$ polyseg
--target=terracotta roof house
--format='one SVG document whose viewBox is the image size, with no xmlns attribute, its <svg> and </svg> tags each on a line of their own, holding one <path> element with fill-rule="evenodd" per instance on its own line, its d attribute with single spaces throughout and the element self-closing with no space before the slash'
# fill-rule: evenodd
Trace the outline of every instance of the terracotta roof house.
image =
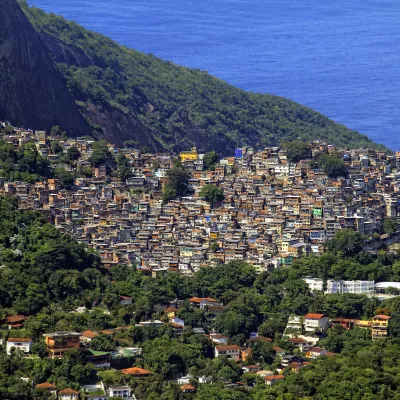
<svg viewBox="0 0 400 400">
<path fill-rule="evenodd" d="M 215 348 L 215 357 L 219 357 L 224 356 L 230 358 L 231 358 L 235 361 L 239 361 L 240 359 L 240 355 L 241 349 L 239 346 L 235 345 L 217 345 Z"/>
<path fill-rule="evenodd" d="M 121 370 L 122 374 L 127 375 L 138 377 L 147 377 L 153 374 L 151 371 L 137 367 L 133 367 L 129 368 Z"/>
<path fill-rule="evenodd" d="M 313 332 L 317 330 L 324 332 L 326 331 L 326 330 L 329 326 L 329 319 L 324 314 L 310 313 L 304 316 L 304 328 L 306 332 Z"/>
<path fill-rule="evenodd" d="M 56 388 L 57 387 L 53 384 L 48 382 L 44 382 L 44 383 L 37 384 L 35 387 L 35 389 L 46 390 L 55 390 Z"/>
<path fill-rule="evenodd" d="M 96 332 L 89 330 L 85 330 L 87 331 L 82 332 L 80 336 L 80 339 L 81 343 L 85 344 L 86 343 L 90 343 L 92 339 L 98 336 L 99 334 Z"/>
<path fill-rule="evenodd" d="M 21 315 L 15 315 L 13 316 L 9 316 L 5 318 L 0 322 L 3 324 L 8 325 L 8 329 L 15 329 L 22 328 L 24 323 L 28 318 L 28 317 Z"/>
<path fill-rule="evenodd" d="M 132 297 L 126 296 L 120 296 L 120 304 L 123 305 L 131 305 L 132 303 Z"/>
<path fill-rule="evenodd" d="M 180 388 L 183 393 L 194 393 L 196 390 L 197 389 L 193 386 L 189 384 L 185 384 L 186 385 L 182 385 Z"/>
<path fill-rule="evenodd" d="M 79 392 L 70 388 L 66 388 L 58 392 L 58 399 L 61 400 L 77 400 L 79 397 Z"/>
<path fill-rule="evenodd" d="M 269 386 L 271 386 L 279 382 L 284 380 L 284 375 L 270 375 L 265 377 L 266 384 Z"/>
<path fill-rule="evenodd" d="M 31 338 L 8 338 L 7 340 L 6 347 L 6 351 L 8 355 L 10 355 L 13 348 L 17 350 L 19 350 L 25 353 L 29 353 L 33 342 Z"/>
</svg>

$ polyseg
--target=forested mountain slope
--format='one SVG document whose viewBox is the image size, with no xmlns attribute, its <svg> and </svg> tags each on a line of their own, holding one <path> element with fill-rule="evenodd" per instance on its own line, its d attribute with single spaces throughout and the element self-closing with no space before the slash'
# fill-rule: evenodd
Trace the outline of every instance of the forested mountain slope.
<svg viewBox="0 0 400 400">
<path fill-rule="evenodd" d="M 32 34 L 33 40 L 25 40 L 19 47 L 46 46 L 54 64 L 67 81 L 68 91 L 57 87 L 57 92 L 73 96 L 76 108 L 86 119 L 96 137 L 103 138 L 120 145 L 127 141 L 139 146 L 146 145 L 152 149 L 168 149 L 179 150 L 195 145 L 201 150 L 213 149 L 229 155 L 236 146 L 246 144 L 256 147 L 260 147 L 295 138 L 312 139 L 322 139 L 335 144 L 353 147 L 374 145 L 368 138 L 332 121 L 320 114 L 281 97 L 251 93 L 236 88 L 199 70 L 181 67 L 159 59 L 122 46 L 101 35 L 87 30 L 74 23 L 21 2 L 22 8 L 39 35 Z M 40 103 L 49 97 L 46 91 L 51 82 L 43 82 L 42 94 L 39 89 L 34 101 L 38 103 L 37 120 L 32 117 L 29 121 L 34 128 L 50 128 L 49 120 L 41 112 Z M 67 120 L 76 122 L 78 128 L 59 122 L 70 135 L 77 135 L 83 126 L 78 117 L 73 116 Z M 25 119 L 9 111 L 15 109 L 13 103 L 19 101 L 19 94 L 0 117 L 13 119 L 17 122 Z M 4 8 L 16 0 L 0 0 L 0 8 Z M 56 112 L 60 111 L 57 107 L 65 107 L 66 101 L 54 101 Z M 7 30 L 2 29 L 1 36 L 7 38 Z M 49 60 L 44 57 L 41 64 L 50 64 Z M 36 76 L 36 70 L 31 70 L 32 75 Z M 24 113 L 22 106 L 17 112 Z M 22 30 L 32 28 L 24 26 Z"/>
</svg>

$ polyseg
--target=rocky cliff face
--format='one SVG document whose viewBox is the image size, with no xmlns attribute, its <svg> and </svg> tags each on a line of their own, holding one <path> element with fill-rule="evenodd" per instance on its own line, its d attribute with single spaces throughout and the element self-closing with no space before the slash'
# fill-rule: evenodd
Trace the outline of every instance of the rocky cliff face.
<svg viewBox="0 0 400 400">
<path fill-rule="evenodd" d="M 28 20 L 15 0 L 0 0 L 0 118 L 10 121 L 14 124 L 34 129 L 49 129 L 55 125 L 59 125 L 68 131 L 70 135 L 76 136 L 90 134 L 90 128 L 78 108 L 72 96 L 68 90 L 65 79 L 55 66 L 47 46 Z"/>
</svg>

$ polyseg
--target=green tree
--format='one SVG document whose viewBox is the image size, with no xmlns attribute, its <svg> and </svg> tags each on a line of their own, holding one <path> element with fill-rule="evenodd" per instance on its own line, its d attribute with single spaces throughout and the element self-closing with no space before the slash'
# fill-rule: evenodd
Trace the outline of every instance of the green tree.
<svg viewBox="0 0 400 400">
<path fill-rule="evenodd" d="M 90 160 L 96 167 L 104 164 L 107 160 L 111 158 L 112 156 L 108 148 L 107 142 L 103 140 L 101 140 L 93 143 L 93 147 L 92 154 Z"/>
<path fill-rule="evenodd" d="M 91 342 L 91 348 L 94 350 L 109 352 L 114 350 L 116 346 L 115 342 L 109 335 L 101 334 L 92 339 Z"/>
<path fill-rule="evenodd" d="M 327 242 L 327 249 L 335 254 L 342 254 L 345 256 L 353 256 L 361 251 L 364 240 L 361 234 L 350 229 L 341 229 L 335 234 L 334 238 Z"/>
<path fill-rule="evenodd" d="M 218 160 L 218 153 L 214 151 L 209 151 L 211 152 L 206 153 L 203 158 L 204 168 L 207 170 L 211 170 L 215 169 L 215 165 Z"/>
<path fill-rule="evenodd" d="M 50 132 L 51 134 L 51 136 L 66 136 L 66 132 L 61 129 L 60 126 L 57 125 L 52 127 Z"/>
<path fill-rule="evenodd" d="M 118 174 L 121 180 L 124 181 L 129 178 L 133 176 L 132 167 L 130 166 L 129 161 L 126 156 L 122 153 L 119 153 L 116 159 L 118 167 Z"/>
<path fill-rule="evenodd" d="M 311 154 L 309 145 L 307 143 L 300 140 L 295 140 L 293 141 L 287 142 L 282 145 L 283 149 L 286 151 L 286 155 L 289 162 L 296 163 L 300 161 L 301 160 L 310 158 Z"/>
<path fill-rule="evenodd" d="M 202 196 L 206 201 L 210 203 L 212 208 L 216 203 L 221 202 L 224 198 L 224 194 L 223 189 L 211 184 L 207 184 L 202 187 L 199 194 L 201 198 Z"/>
<path fill-rule="evenodd" d="M 400 297 L 399 299 L 398 297 L 391 300 L 391 317 L 388 324 L 388 335 L 395 338 L 400 338 Z"/>
<path fill-rule="evenodd" d="M 325 174 L 330 178 L 345 177 L 347 176 L 347 171 L 346 166 L 342 160 L 338 157 L 334 155 L 324 155 L 319 157 L 317 161 L 322 167 Z"/>
<path fill-rule="evenodd" d="M 163 199 L 165 202 L 173 199 L 179 197 L 185 196 L 189 191 L 189 184 L 190 172 L 186 169 L 182 167 L 176 166 L 167 171 L 167 182 L 165 185 L 163 193 Z"/>
<path fill-rule="evenodd" d="M 392 234 L 397 231 L 398 227 L 398 223 L 396 219 L 385 218 L 383 222 L 383 229 L 384 233 L 391 234 Z"/>
<path fill-rule="evenodd" d="M 272 364 L 274 360 L 275 356 L 272 343 L 268 342 L 260 341 L 255 341 L 251 346 L 253 357 L 255 360 L 263 362 L 268 364 Z"/>
<path fill-rule="evenodd" d="M 64 169 L 65 168 L 57 167 L 55 171 L 55 177 L 60 180 L 62 187 L 66 189 L 70 189 L 74 184 L 75 178 L 74 174 Z"/>
<path fill-rule="evenodd" d="M 69 147 L 66 153 L 66 157 L 68 161 L 72 162 L 78 160 L 80 157 L 80 152 L 76 146 L 73 146 Z"/>
<path fill-rule="evenodd" d="M 62 153 L 63 149 L 61 145 L 60 146 L 60 142 L 56 141 L 52 141 L 51 144 L 51 149 L 53 154 L 57 154 Z"/>
</svg>

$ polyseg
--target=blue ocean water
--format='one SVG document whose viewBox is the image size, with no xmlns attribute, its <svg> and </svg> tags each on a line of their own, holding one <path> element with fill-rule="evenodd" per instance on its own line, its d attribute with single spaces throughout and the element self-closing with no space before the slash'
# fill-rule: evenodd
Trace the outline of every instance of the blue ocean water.
<svg viewBox="0 0 400 400">
<path fill-rule="evenodd" d="M 104 34 L 124 45 L 173 61 L 184 66 L 200 68 L 245 90 L 279 95 L 289 98 L 323 113 L 335 120 L 361 132 L 393 149 L 400 149 L 400 137 L 398 133 L 400 120 L 400 0 L 168 0 L 29 0 L 32 4 L 75 21 L 88 28 Z"/>
</svg>

